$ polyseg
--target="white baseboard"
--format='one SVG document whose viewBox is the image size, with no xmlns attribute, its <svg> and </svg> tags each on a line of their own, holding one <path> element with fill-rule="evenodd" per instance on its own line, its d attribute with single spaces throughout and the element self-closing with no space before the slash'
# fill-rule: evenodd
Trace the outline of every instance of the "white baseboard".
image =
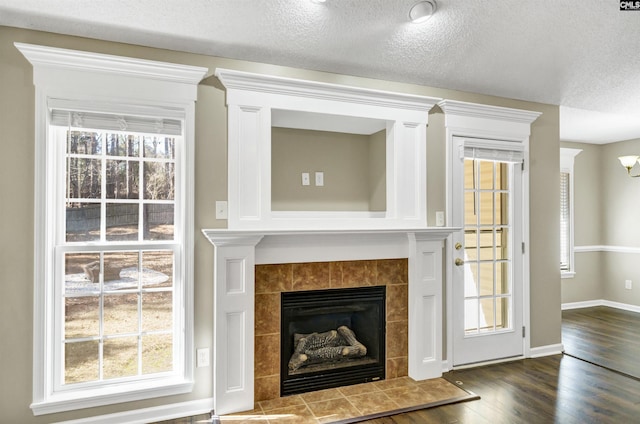
<svg viewBox="0 0 640 424">
<path fill-rule="evenodd" d="M 598 300 L 593 300 L 577 302 L 564 303 L 561 305 L 561 309 L 564 310 L 578 309 L 599 306 L 603 306 L 603 304 L 604 300 L 600 299 Z"/>
<path fill-rule="evenodd" d="M 531 348 L 529 358 L 537 358 L 554 355 L 562 354 L 564 350 L 563 343 L 558 343 L 560 344 L 555 344 Z"/>
<path fill-rule="evenodd" d="M 597 300 L 594 300 L 578 302 L 566 303 L 562 303 L 562 310 L 578 309 L 599 306 L 604 306 L 633 312 L 640 313 L 640 306 L 628 304 L 601 299 Z"/>
<path fill-rule="evenodd" d="M 59 422 L 54 424 L 111 424 L 115 423 L 124 424 L 143 424 L 191 416 L 209 413 L 214 408 L 214 401 L 212 397 L 206 399 L 177 403 L 116 413 L 68 421 Z"/>
</svg>

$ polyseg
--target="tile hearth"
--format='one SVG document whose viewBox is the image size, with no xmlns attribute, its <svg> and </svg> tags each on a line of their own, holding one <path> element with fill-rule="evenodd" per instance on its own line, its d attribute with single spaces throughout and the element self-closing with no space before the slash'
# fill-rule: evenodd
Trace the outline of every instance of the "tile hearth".
<svg viewBox="0 0 640 424">
<path fill-rule="evenodd" d="M 458 387 L 442 378 L 438 378 L 421 381 L 415 381 L 408 376 L 381 381 L 314 392 L 257 402 L 254 410 L 219 417 L 219 422 L 233 424 L 265 423 L 274 424 L 321 424 L 351 422 L 356 422 L 362 419 L 391 415 L 432 406 L 477 399 L 478 397 Z"/>
<path fill-rule="evenodd" d="M 388 259 L 383 260 L 349 261 L 263 265 L 257 265 L 255 283 L 256 290 L 255 333 L 255 401 L 264 401 L 278 398 L 280 387 L 280 293 L 288 291 L 316 290 L 383 285 L 387 287 L 386 318 L 386 378 L 390 379 L 408 375 L 408 280 L 407 259 Z"/>
</svg>

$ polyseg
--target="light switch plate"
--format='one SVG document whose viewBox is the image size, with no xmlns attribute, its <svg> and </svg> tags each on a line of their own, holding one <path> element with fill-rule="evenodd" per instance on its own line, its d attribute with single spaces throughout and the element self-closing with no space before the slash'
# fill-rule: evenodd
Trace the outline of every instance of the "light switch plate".
<svg viewBox="0 0 640 424">
<path fill-rule="evenodd" d="M 302 185 L 305 186 L 309 186 L 310 184 L 310 177 L 309 173 L 302 173 Z"/>
<path fill-rule="evenodd" d="M 228 215 L 227 210 L 227 201 L 217 201 L 215 202 L 216 214 L 216 219 L 227 219 Z"/>
<path fill-rule="evenodd" d="M 200 368 L 201 367 L 208 367 L 210 364 L 209 355 L 210 357 L 210 352 L 209 348 L 201 348 L 196 350 L 197 355 L 196 362 L 196 367 Z"/>
<path fill-rule="evenodd" d="M 315 185 L 318 186 L 324 186 L 324 173 L 322 172 L 315 172 Z"/>
<path fill-rule="evenodd" d="M 445 225 L 445 221 L 444 212 L 442 211 L 437 211 L 436 214 L 436 226 L 438 227 L 442 227 Z"/>
</svg>

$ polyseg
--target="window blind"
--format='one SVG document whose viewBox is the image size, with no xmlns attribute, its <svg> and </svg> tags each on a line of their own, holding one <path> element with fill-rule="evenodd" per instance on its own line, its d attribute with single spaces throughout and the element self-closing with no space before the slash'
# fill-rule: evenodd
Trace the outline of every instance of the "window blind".
<svg viewBox="0 0 640 424">
<path fill-rule="evenodd" d="M 560 175 L 560 245 L 561 255 L 560 260 L 561 270 L 569 271 L 570 267 L 570 209 L 570 174 L 566 172 L 561 172 Z"/>
<path fill-rule="evenodd" d="M 182 113 L 170 108 L 162 108 L 139 106 L 132 106 L 123 112 L 122 107 L 115 113 L 109 105 L 96 102 L 72 102 L 62 99 L 49 99 L 48 103 L 50 114 L 50 124 L 57 126 L 103 130 L 120 131 L 155 134 L 173 135 L 177 136 L 182 135 Z"/>
<path fill-rule="evenodd" d="M 485 141 L 479 142 L 475 140 L 465 140 L 464 147 L 461 148 L 460 155 L 461 159 L 464 158 L 511 163 L 522 163 L 524 160 L 524 147 L 518 143 L 503 141 Z"/>
</svg>

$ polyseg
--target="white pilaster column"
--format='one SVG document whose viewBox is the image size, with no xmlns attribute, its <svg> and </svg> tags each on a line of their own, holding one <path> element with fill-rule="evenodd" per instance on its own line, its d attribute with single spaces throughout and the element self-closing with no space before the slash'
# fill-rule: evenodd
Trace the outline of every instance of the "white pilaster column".
<svg viewBox="0 0 640 424">
<path fill-rule="evenodd" d="M 213 236 L 209 239 L 214 245 L 214 354 L 213 367 L 215 411 L 219 415 L 254 409 L 254 343 L 255 289 L 255 246 L 263 237 L 254 235 L 233 237 Z"/>
</svg>

